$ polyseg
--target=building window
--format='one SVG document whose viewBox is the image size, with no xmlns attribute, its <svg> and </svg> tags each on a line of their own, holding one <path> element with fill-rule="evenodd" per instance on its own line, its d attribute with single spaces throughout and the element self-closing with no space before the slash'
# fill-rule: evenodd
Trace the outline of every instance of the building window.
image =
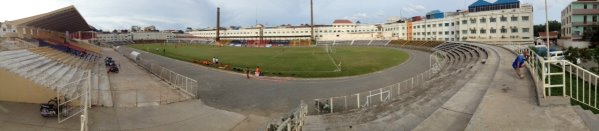
<svg viewBox="0 0 599 131">
<path fill-rule="evenodd" d="M 587 9 L 587 4 L 584 4 L 584 9 Z"/>
<path fill-rule="evenodd" d="M 493 34 L 497 33 L 496 32 L 496 29 L 492 29 L 494 28 L 490 29 L 490 33 Z"/>
<path fill-rule="evenodd" d="M 501 33 L 507 33 L 507 29 L 506 28 L 502 28 L 501 31 Z"/>
<path fill-rule="evenodd" d="M 444 25 L 442 24 L 438 24 L 439 27 L 442 27 Z"/>
<path fill-rule="evenodd" d="M 529 16 L 522 16 L 522 21 L 528 21 L 529 20 Z"/>
<path fill-rule="evenodd" d="M 486 23 L 486 19 L 485 18 L 481 18 L 480 21 L 480 23 Z"/>
<path fill-rule="evenodd" d="M 496 18 L 490 18 L 490 22 L 496 22 Z"/>
<path fill-rule="evenodd" d="M 462 24 L 467 24 L 467 20 L 462 20 Z"/>
<path fill-rule="evenodd" d="M 502 22 L 506 22 L 507 21 L 507 17 L 502 16 L 501 18 L 500 16 L 500 21 Z"/>
<path fill-rule="evenodd" d="M 597 22 L 597 16 L 593 16 L 592 20 L 593 22 Z"/>
<path fill-rule="evenodd" d="M 518 19 L 518 17 L 514 16 L 512 18 L 511 16 L 511 21 L 517 21 Z"/>
<path fill-rule="evenodd" d="M 598 5 L 597 4 L 593 4 L 593 9 L 598 9 Z"/>
<path fill-rule="evenodd" d="M 473 30 L 470 30 L 471 34 L 476 34 L 476 30 L 475 29 L 471 29 Z"/>
<path fill-rule="evenodd" d="M 462 30 L 462 34 L 467 34 L 467 30 Z"/>
<path fill-rule="evenodd" d="M 522 28 L 522 32 L 527 33 L 529 32 L 530 28 Z"/>
<path fill-rule="evenodd" d="M 512 28 L 511 31 L 511 33 L 518 33 L 518 29 L 516 28 Z"/>
<path fill-rule="evenodd" d="M 476 19 L 471 19 L 471 22 L 469 23 L 475 24 L 476 23 Z"/>
<path fill-rule="evenodd" d="M 480 34 L 485 34 L 486 32 L 486 30 L 484 29 L 480 29 Z"/>
<path fill-rule="evenodd" d="M 452 21 L 451 26 L 454 26 L 454 23 Z M 447 26 L 449 26 L 447 22 L 446 25 Z"/>
</svg>

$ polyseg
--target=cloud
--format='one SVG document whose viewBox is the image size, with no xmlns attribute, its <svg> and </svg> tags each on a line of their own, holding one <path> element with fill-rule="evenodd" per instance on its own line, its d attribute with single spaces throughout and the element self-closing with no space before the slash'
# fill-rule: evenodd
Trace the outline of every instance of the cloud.
<svg viewBox="0 0 599 131">
<path fill-rule="evenodd" d="M 415 13 L 418 12 L 426 11 L 426 8 L 424 6 L 420 5 L 409 5 L 411 6 L 404 7 L 403 10 L 409 12 Z"/>
<path fill-rule="evenodd" d="M 296 25 L 310 23 L 310 5 L 308 0 L 217 0 L 181 0 L 129 0 L 125 1 L 119 0 L 6 0 L 2 3 L 10 3 L 10 6 L 3 6 L 0 10 L 0 20 L 13 20 L 43 13 L 71 5 L 75 6 L 92 26 L 105 30 L 129 28 L 133 25 L 144 26 L 154 25 L 160 29 L 183 29 L 187 27 L 202 28 L 215 26 L 217 4 L 221 7 L 222 15 L 222 26 L 253 26 L 257 23 L 268 25 L 292 24 Z M 400 16 L 404 17 L 421 16 L 430 10 L 453 11 L 467 8 L 466 6 L 477 0 L 359 0 L 314 0 L 315 24 L 330 24 L 334 19 L 345 18 L 359 21 L 366 23 L 381 23 L 391 16 Z M 535 23 L 543 23 L 544 17 L 544 0 L 519 0 L 523 3 L 531 3 L 534 7 L 534 17 Z M 550 19 L 559 19 L 561 10 L 572 0 L 549 0 Z M 488 0 L 492 3 L 497 0 Z"/>
</svg>

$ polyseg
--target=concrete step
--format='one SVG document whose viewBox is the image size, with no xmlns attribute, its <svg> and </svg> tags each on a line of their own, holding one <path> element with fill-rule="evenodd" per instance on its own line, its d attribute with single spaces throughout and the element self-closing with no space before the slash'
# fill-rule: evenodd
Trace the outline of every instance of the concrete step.
<svg viewBox="0 0 599 131">
<path fill-rule="evenodd" d="M 15 57 L 10 59 L 6 59 L 4 60 L 0 63 L 0 67 L 3 67 L 8 69 L 10 66 L 8 65 L 17 64 L 23 61 L 28 60 L 39 56 L 35 54 L 27 54 L 29 55 L 19 57 Z"/>
<path fill-rule="evenodd" d="M 59 63 L 55 61 L 51 61 L 47 63 L 42 65 L 41 64 L 39 68 L 35 68 L 29 71 L 31 71 L 31 72 L 26 74 L 26 78 L 36 81 L 36 80 L 40 78 L 37 78 L 42 76 L 45 72 L 46 71 L 58 65 L 59 65 Z"/>
<path fill-rule="evenodd" d="M 67 89 L 67 93 L 63 95 L 70 97 L 71 98 L 73 98 L 83 92 L 80 92 L 86 90 L 83 88 L 87 88 L 89 86 L 89 82 L 91 82 L 91 80 L 89 79 L 87 79 L 89 71 L 85 70 L 80 74 L 82 75 L 77 75 L 80 77 L 76 80 L 71 82 L 74 82 L 73 86 Z"/>
<path fill-rule="evenodd" d="M 424 86 L 426 88 L 419 88 L 419 90 L 412 90 L 410 94 L 403 94 L 398 100 L 385 104 L 370 108 L 366 108 L 365 111 L 359 111 L 347 113 L 340 115 L 333 114 L 309 116 L 304 129 L 311 130 L 412 130 L 439 108 L 461 88 L 468 82 L 468 78 L 472 78 L 474 72 L 467 72 L 465 71 L 454 75 L 461 76 L 459 79 L 455 77 L 449 76 L 442 78 L 435 79 Z M 452 68 L 444 68 L 440 74 L 448 74 L 454 71 Z"/>
<path fill-rule="evenodd" d="M 15 71 L 16 73 L 17 71 L 19 76 L 27 77 L 28 74 L 32 72 L 32 70 L 41 68 L 43 66 L 50 63 L 52 61 L 48 59 L 43 59 L 27 67 L 25 67 Z"/>
<path fill-rule="evenodd" d="M 497 65 L 495 66 L 477 66 L 480 71 L 474 75 L 474 76 L 470 81 L 446 102 L 431 115 L 428 117 L 414 129 L 415 131 L 442 130 L 464 130 L 468 124 L 472 115 L 476 110 L 479 104 L 482 100 L 484 95 L 492 81 L 498 68 L 498 64 L 500 63 L 500 59 L 495 55 L 493 59 L 489 61 L 489 65 Z"/>
<path fill-rule="evenodd" d="M 583 107 L 576 105 L 578 106 L 572 106 L 572 107 L 575 111 L 582 119 L 582 120 L 584 123 L 590 130 L 595 131 L 599 131 L 599 115 L 597 114 L 595 114 L 589 110 L 586 110 L 582 108 Z"/>
<path fill-rule="evenodd" d="M 108 76 L 106 73 L 105 68 L 101 67 L 99 68 L 104 70 L 99 71 L 99 81 L 98 86 L 100 93 L 99 97 L 100 99 L 99 105 L 111 107 L 114 106 L 113 103 L 112 93 Z"/>
</svg>

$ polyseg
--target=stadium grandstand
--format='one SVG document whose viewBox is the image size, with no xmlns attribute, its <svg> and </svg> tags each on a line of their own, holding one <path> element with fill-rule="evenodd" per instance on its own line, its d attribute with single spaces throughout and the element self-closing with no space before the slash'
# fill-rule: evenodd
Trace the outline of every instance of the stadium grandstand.
<svg viewBox="0 0 599 131">
<path fill-rule="evenodd" d="M 0 44 L 6 51 L 1 52 L 0 59 L 2 59 L 1 66 L 4 70 L 4 78 L 12 78 L 10 79 L 2 79 L 4 84 L 13 85 L 18 85 L 19 81 L 11 81 L 11 79 L 22 79 L 34 82 L 35 88 L 30 88 L 37 90 L 35 97 L 28 95 L 23 95 L 22 91 L 27 89 L 3 88 L 2 95 L 0 95 L 0 99 L 6 101 L 14 101 L 32 103 L 44 103 L 52 97 L 67 97 L 75 98 L 86 93 L 83 87 L 86 87 L 84 83 L 91 83 L 92 87 L 98 95 L 94 95 L 94 105 L 107 106 L 112 106 L 111 95 L 105 92 L 100 94 L 97 90 L 109 90 L 108 80 L 105 69 L 101 64 L 103 57 L 100 47 L 87 43 L 84 40 L 93 38 L 93 33 L 80 33 L 93 30 L 82 17 L 73 5 L 53 11 L 4 23 L 15 27 L 15 32 L 11 32 L 4 34 L 5 40 Z M 91 79 L 79 80 L 89 75 L 92 77 Z M 17 88 L 21 86 L 10 86 Z M 78 84 L 68 84 L 70 83 L 80 83 Z M 61 92 L 57 96 L 57 92 Z M 18 97 L 14 95 L 22 95 Z M 16 75 L 9 75 L 11 73 Z"/>
</svg>

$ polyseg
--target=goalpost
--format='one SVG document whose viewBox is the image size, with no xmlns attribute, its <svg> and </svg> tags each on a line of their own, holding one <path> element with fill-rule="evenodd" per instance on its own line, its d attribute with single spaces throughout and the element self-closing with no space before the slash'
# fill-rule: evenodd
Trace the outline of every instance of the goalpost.
<svg viewBox="0 0 599 131">
<path fill-rule="evenodd" d="M 325 46 L 325 52 L 328 54 L 335 53 L 336 50 L 335 50 L 334 46 L 327 44 Z"/>
</svg>

